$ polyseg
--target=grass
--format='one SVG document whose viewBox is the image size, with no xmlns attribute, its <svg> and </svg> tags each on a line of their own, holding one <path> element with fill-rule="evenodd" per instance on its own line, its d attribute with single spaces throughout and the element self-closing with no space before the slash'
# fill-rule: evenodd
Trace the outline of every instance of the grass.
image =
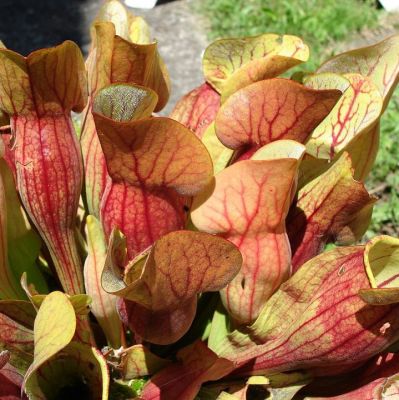
<svg viewBox="0 0 399 400">
<path fill-rule="evenodd" d="M 250 36 L 268 32 L 297 35 L 304 39 L 311 49 L 311 57 L 305 67 L 308 70 L 313 70 L 324 60 L 333 55 L 335 49 L 342 47 L 342 43 L 350 43 L 360 30 L 377 28 L 379 23 L 381 11 L 377 10 L 373 0 L 311 0 L 305 1 L 291 0 L 202 0 L 195 3 L 197 10 L 204 15 L 209 24 L 209 38 L 214 39 L 222 37 Z M 399 90 L 396 91 L 381 120 L 381 134 L 380 147 L 375 165 L 367 183 L 368 188 L 374 192 L 380 199 L 374 209 L 373 218 L 367 236 L 383 233 L 399 236 L 399 154 L 397 150 L 399 146 Z"/>
<path fill-rule="evenodd" d="M 197 2 L 199 9 L 209 21 L 210 29 L 209 35 L 211 39 L 223 37 L 244 36 L 250 36 L 267 32 L 298 35 L 308 43 L 312 52 L 311 58 L 307 66 L 311 68 L 319 64 L 321 59 L 328 57 L 332 53 L 333 43 L 347 39 L 354 33 L 366 26 L 372 28 L 378 25 L 378 11 L 370 5 L 375 3 L 371 0 L 364 1 L 360 0 L 309 0 L 305 1 L 297 0 L 204 0 Z"/>
<path fill-rule="evenodd" d="M 398 151 L 399 147 L 399 91 L 397 88 L 384 114 L 381 119 L 381 128 L 380 145 L 376 161 L 371 174 L 367 182 L 368 189 L 375 192 L 380 199 L 374 209 L 372 221 L 367 236 L 372 236 L 378 233 L 388 234 L 396 236 L 399 236 L 399 155 Z"/>
</svg>

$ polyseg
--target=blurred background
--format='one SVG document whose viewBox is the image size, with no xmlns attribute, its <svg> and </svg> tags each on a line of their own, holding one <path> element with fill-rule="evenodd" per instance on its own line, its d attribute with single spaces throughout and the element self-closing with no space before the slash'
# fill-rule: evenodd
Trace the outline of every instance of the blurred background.
<svg viewBox="0 0 399 400">
<path fill-rule="evenodd" d="M 152 28 L 153 36 L 159 43 L 160 51 L 170 71 L 173 88 L 173 95 L 165 113 L 169 113 L 178 99 L 184 94 L 202 82 L 201 59 L 203 50 L 212 40 L 221 37 L 254 35 L 267 32 L 298 35 L 306 41 L 311 50 L 311 60 L 301 68 L 311 71 L 325 59 L 336 53 L 353 48 L 372 44 L 399 31 L 399 0 L 301 0 L 159 0 L 153 9 L 131 8 L 131 12 L 145 17 Z M 103 0 L 0 0 L 0 38 L 7 47 L 25 55 L 39 48 L 53 46 L 67 39 L 77 42 L 86 56 L 90 42 L 89 27 Z M 367 183 L 369 190 L 380 198 L 374 210 L 373 219 L 367 236 L 382 233 L 399 236 L 399 90 L 397 90 L 382 118 L 381 127 L 381 142 L 376 164 Z M 139 0 L 149 6 L 155 0 Z M 130 5 L 137 0 L 126 0 Z"/>
</svg>

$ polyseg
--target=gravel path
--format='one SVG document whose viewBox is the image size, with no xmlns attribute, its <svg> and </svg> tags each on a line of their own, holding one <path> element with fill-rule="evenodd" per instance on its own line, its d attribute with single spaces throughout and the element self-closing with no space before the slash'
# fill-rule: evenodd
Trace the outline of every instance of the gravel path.
<svg viewBox="0 0 399 400">
<path fill-rule="evenodd" d="M 78 43 L 86 56 L 89 45 L 89 26 L 104 0 L 0 0 L 0 13 L 2 17 L 0 27 L 0 38 L 6 46 L 25 55 L 39 48 L 53 46 L 69 38 Z M 167 115 L 181 96 L 202 82 L 201 61 L 202 53 L 208 42 L 197 15 L 193 15 L 189 4 L 202 0 L 159 0 L 160 5 L 151 10 L 132 10 L 135 14 L 144 16 L 150 25 L 154 38 L 158 40 L 160 51 L 170 72 L 172 83 L 172 94 L 169 104 L 162 113 Z M 388 14 L 387 20 L 382 23 L 379 29 L 371 31 L 366 31 L 335 47 L 335 51 L 342 51 L 375 42 L 395 32 L 394 25 L 399 23 L 399 14 Z"/>
<path fill-rule="evenodd" d="M 90 24 L 102 3 L 102 0 L 0 0 L 0 14 L 2 18 L 0 26 L 0 38 L 7 47 L 25 55 L 39 48 L 53 46 L 67 39 L 77 42 L 86 55 L 90 41 L 89 32 Z M 172 95 L 169 103 L 163 113 L 168 113 L 181 96 L 202 82 L 201 63 L 201 55 L 207 43 L 205 35 L 198 26 L 197 18 L 190 12 L 189 5 L 187 0 L 164 2 L 151 10 L 131 10 L 135 14 L 144 16 L 150 25 L 154 38 L 158 40 L 160 51 L 169 69 L 172 82 Z"/>
</svg>

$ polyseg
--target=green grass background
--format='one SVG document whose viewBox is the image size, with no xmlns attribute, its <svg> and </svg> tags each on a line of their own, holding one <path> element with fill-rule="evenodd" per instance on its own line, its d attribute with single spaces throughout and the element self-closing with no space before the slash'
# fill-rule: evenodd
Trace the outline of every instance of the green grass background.
<svg viewBox="0 0 399 400">
<path fill-rule="evenodd" d="M 266 0 L 201 0 L 194 3 L 195 10 L 203 15 L 209 27 L 209 38 L 214 39 L 222 37 L 247 36 L 268 32 L 297 35 L 304 39 L 311 49 L 311 58 L 302 68 L 313 70 L 324 60 L 330 57 L 344 47 L 356 47 L 356 43 L 350 46 L 360 31 L 377 29 L 386 22 L 386 13 L 376 8 L 375 1 L 369 0 Z M 367 183 L 368 189 L 381 198 L 374 209 L 372 221 L 367 236 L 369 237 L 378 233 L 385 233 L 397 236 L 399 232 L 399 90 L 396 90 L 387 109 L 382 117 L 380 146 L 376 162 Z"/>
</svg>

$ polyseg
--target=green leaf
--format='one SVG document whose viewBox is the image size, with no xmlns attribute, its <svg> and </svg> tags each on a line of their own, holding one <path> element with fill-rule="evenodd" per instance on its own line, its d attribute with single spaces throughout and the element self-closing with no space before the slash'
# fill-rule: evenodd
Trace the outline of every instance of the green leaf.
<svg viewBox="0 0 399 400">
<path fill-rule="evenodd" d="M 126 380 L 154 374 L 171 363 L 171 361 L 161 358 L 154 354 L 147 348 L 140 344 L 137 344 L 125 350 L 122 355 L 121 365 L 123 377 Z"/>
<path fill-rule="evenodd" d="M 33 349 L 34 343 L 33 332 L 29 329 L 13 320 L 0 312 L 0 350 L 8 350 L 11 355 L 10 364 L 17 369 L 20 373 L 24 374 L 28 368 L 33 359 Z"/>
<path fill-rule="evenodd" d="M 59 291 L 55 291 L 46 296 L 38 312 L 34 326 L 34 342 L 35 346 L 34 353 L 34 360 L 26 374 L 24 380 L 24 387 L 31 376 L 37 369 L 69 344 L 75 334 L 76 326 L 76 320 L 75 311 L 67 295 Z"/>
<path fill-rule="evenodd" d="M 120 347 L 121 343 L 121 322 L 117 313 L 116 305 L 117 297 L 104 291 L 101 285 L 101 276 L 105 263 L 107 247 L 106 239 L 100 221 L 93 216 L 89 215 L 86 220 L 88 236 L 88 255 L 85 262 L 84 269 L 84 275 L 86 292 L 90 295 L 92 299 L 91 310 L 103 330 L 110 345 L 115 349 Z"/>
<path fill-rule="evenodd" d="M 229 316 L 228 318 L 227 312 L 223 306 L 222 302 L 220 301 L 214 313 L 212 321 L 209 335 L 208 340 L 208 347 L 217 354 L 218 350 L 218 347 L 226 338 L 229 333 L 230 323 Z"/>
<path fill-rule="evenodd" d="M 29 278 L 29 282 L 35 285 L 40 292 L 47 293 L 48 289 L 46 282 L 36 263 L 36 259 L 38 258 L 41 246 L 41 239 L 31 227 L 21 205 L 15 186 L 14 179 L 10 170 L 4 160 L 0 160 L 0 172 L 4 183 L 7 218 L 8 260 L 10 268 L 18 282 L 18 287 L 20 278 L 23 272 L 27 273 Z M 24 298 L 22 288 L 20 298 Z"/>
<path fill-rule="evenodd" d="M 84 344 L 75 342 L 71 342 L 67 347 L 46 362 L 35 371 L 34 371 L 26 385 L 26 392 L 31 400 L 69 399 L 76 395 L 78 399 L 108 400 L 109 374 L 105 359 L 99 350 Z"/>
</svg>

